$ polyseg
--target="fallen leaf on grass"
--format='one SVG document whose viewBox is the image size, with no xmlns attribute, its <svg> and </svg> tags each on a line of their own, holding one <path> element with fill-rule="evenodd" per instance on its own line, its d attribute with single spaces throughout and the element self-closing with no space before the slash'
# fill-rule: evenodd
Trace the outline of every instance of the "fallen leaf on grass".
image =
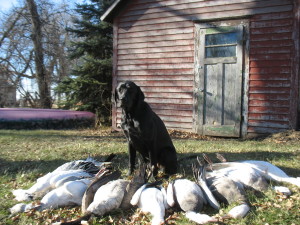
<svg viewBox="0 0 300 225">
<path fill-rule="evenodd" d="M 294 204 L 295 203 L 291 200 L 288 200 L 285 205 L 285 208 L 286 206 L 288 210 L 292 208 L 293 208 Z"/>
<path fill-rule="evenodd" d="M 145 214 L 146 213 L 144 213 L 139 209 L 137 209 L 135 213 L 130 217 L 130 224 L 134 224 L 139 223 L 140 225 L 142 221 L 149 221 L 149 220 Z"/>
<path fill-rule="evenodd" d="M 18 215 L 13 217 L 12 216 L 12 221 L 15 221 L 19 219 L 20 217 L 20 215 Z"/>
<path fill-rule="evenodd" d="M 176 219 L 177 221 L 180 217 L 178 213 L 176 212 L 174 213 L 169 215 L 165 220 L 166 223 L 169 224 L 176 224 Z"/>
</svg>

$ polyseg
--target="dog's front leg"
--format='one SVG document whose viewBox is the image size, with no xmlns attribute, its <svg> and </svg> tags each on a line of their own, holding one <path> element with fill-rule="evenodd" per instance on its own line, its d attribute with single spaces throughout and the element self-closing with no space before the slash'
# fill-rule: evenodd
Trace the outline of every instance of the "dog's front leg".
<svg viewBox="0 0 300 225">
<path fill-rule="evenodd" d="M 152 171 L 153 176 L 156 177 L 158 173 L 158 168 L 157 163 L 158 165 L 156 151 L 155 146 L 152 146 L 152 150 L 151 148 L 149 152 L 150 163 Z"/>
<path fill-rule="evenodd" d="M 131 175 L 135 169 L 135 163 L 136 155 L 136 151 L 132 145 L 133 144 L 128 143 L 129 155 L 129 168 L 128 175 Z"/>
</svg>

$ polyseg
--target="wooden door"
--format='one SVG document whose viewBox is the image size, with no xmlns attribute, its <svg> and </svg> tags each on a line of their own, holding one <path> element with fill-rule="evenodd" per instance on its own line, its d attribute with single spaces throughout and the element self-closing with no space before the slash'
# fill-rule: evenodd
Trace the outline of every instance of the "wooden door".
<svg viewBox="0 0 300 225">
<path fill-rule="evenodd" d="M 241 121 L 242 88 L 243 66 L 243 25 L 237 26 L 205 27 L 198 27 L 196 34 L 196 55 L 195 59 L 196 71 L 195 77 L 196 83 L 195 88 L 196 104 L 197 132 L 204 135 L 238 137 L 240 137 Z"/>
</svg>

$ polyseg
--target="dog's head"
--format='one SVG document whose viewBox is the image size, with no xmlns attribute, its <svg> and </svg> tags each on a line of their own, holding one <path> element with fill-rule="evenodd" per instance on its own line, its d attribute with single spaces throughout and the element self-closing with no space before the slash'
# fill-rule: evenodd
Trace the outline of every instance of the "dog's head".
<svg viewBox="0 0 300 225">
<path fill-rule="evenodd" d="M 135 106 L 139 104 L 140 104 L 140 102 L 144 101 L 144 95 L 139 86 L 137 86 L 134 82 L 130 81 L 126 81 L 118 84 L 117 88 L 115 90 L 115 94 L 114 92 L 115 98 L 115 102 L 119 104 L 122 109 L 129 111 Z"/>
</svg>

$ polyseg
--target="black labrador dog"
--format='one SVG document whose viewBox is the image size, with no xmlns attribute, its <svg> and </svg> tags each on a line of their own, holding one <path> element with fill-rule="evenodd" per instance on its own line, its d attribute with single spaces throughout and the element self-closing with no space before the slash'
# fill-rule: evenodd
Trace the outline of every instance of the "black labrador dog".
<svg viewBox="0 0 300 225">
<path fill-rule="evenodd" d="M 153 171 L 153 175 L 156 176 L 158 172 L 158 167 L 162 167 L 165 174 L 169 175 L 177 173 L 177 159 L 176 150 L 165 126 L 163 122 L 144 100 L 144 94 L 139 87 L 133 81 L 126 81 L 118 84 L 114 94 L 116 103 L 118 103 L 122 109 L 122 116 L 121 127 L 127 139 L 129 152 L 129 174 L 132 174 L 135 168 L 136 152 L 139 152 L 145 162 L 150 162 Z"/>
</svg>

